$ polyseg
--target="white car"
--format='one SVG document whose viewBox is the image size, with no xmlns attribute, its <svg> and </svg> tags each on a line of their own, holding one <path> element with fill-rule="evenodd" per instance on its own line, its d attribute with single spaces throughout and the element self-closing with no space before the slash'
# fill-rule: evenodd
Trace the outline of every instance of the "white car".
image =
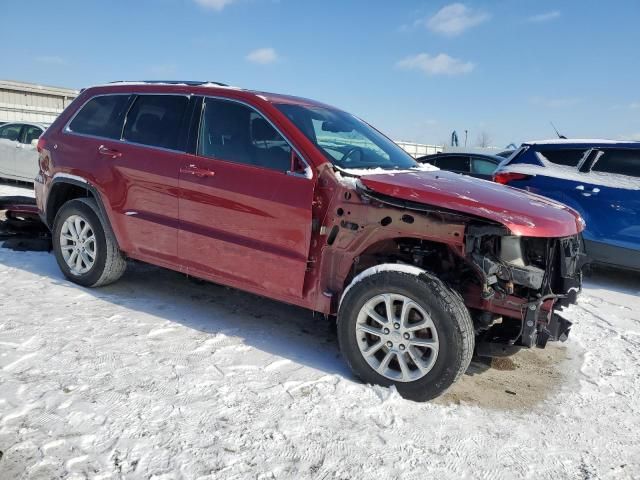
<svg viewBox="0 0 640 480">
<path fill-rule="evenodd" d="M 43 124 L 27 122 L 6 123 L 0 126 L 0 178 L 5 178 L 23 181 L 32 182 L 38 172 L 38 153 L 36 148 L 38 139 L 47 127 Z"/>
</svg>

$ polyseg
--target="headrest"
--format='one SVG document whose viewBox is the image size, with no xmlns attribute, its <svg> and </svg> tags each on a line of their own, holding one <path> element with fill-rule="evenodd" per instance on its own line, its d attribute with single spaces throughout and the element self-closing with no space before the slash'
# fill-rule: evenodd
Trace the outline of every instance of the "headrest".
<svg viewBox="0 0 640 480">
<path fill-rule="evenodd" d="M 254 141 L 268 141 L 277 140 L 279 136 L 276 130 L 265 119 L 261 118 L 257 118 L 252 121 L 252 136 Z"/>
<path fill-rule="evenodd" d="M 151 133 L 149 132 L 160 133 L 156 130 L 160 128 L 161 121 L 159 117 L 155 115 L 151 114 L 143 114 L 138 118 L 136 123 L 135 128 L 137 132 L 140 132 Z"/>
</svg>

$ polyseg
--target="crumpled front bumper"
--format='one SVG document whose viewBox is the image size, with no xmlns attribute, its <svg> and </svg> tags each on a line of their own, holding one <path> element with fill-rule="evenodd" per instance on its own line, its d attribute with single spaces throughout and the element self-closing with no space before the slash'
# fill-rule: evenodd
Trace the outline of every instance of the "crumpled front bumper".
<svg viewBox="0 0 640 480">
<path fill-rule="evenodd" d="M 536 301 L 525 304 L 522 332 L 520 343 L 524 346 L 531 347 L 535 345 L 543 349 L 549 340 L 554 341 L 566 341 L 570 332 L 572 323 L 557 313 L 563 308 L 575 303 L 582 288 L 582 268 L 587 261 L 581 236 L 562 239 L 559 246 L 560 251 L 558 275 L 555 288 L 563 294 L 551 294 L 544 296 Z"/>
<path fill-rule="evenodd" d="M 478 305 L 480 309 L 515 320 L 519 320 L 517 324 L 506 322 L 514 327 L 518 325 L 515 330 L 500 325 L 483 332 L 477 343 L 478 354 L 482 356 L 496 356 L 511 355 L 520 348 L 545 347 L 548 341 L 566 341 L 573 324 L 562 315 L 562 309 L 576 302 L 582 287 L 582 268 L 586 261 L 581 235 L 557 240 L 552 260 L 545 272 L 545 281 L 543 287 L 536 296 L 531 296 L 527 299 L 515 295 L 498 296 L 478 302 L 469 302 L 469 306 L 474 307 Z"/>
<path fill-rule="evenodd" d="M 572 303 L 576 302 L 578 292 L 574 295 L 550 296 L 544 297 L 536 302 L 531 302 L 522 306 L 524 307 L 521 336 L 518 343 L 526 347 L 533 347 L 534 345 L 540 348 L 544 348 L 548 341 L 566 341 L 570 332 L 572 323 L 563 317 L 558 313 L 567 303 L 565 301 Z"/>
</svg>

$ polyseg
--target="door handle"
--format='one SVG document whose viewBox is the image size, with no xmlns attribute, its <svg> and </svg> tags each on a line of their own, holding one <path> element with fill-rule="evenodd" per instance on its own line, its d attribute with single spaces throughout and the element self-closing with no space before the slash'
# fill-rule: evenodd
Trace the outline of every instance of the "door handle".
<svg viewBox="0 0 640 480">
<path fill-rule="evenodd" d="M 117 150 L 108 148 L 101 144 L 98 148 L 98 153 L 102 155 L 111 157 L 113 159 L 118 158 L 122 156 L 122 153 Z"/>
<path fill-rule="evenodd" d="M 180 174 L 186 174 L 193 175 L 199 178 L 211 177 L 215 176 L 215 172 L 211 170 L 199 168 L 192 164 L 187 167 L 180 168 Z"/>
<path fill-rule="evenodd" d="M 600 192 L 600 189 L 596 187 L 592 188 L 592 190 L 590 191 L 585 191 L 585 186 L 583 185 L 579 185 L 574 188 L 579 191 L 580 191 L 583 196 L 589 196 L 597 194 Z"/>
</svg>

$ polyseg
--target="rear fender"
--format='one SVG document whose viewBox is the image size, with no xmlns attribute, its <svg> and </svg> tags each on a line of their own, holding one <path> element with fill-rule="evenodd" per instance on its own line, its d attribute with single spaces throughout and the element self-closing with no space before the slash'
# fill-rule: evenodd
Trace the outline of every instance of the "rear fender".
<svg viewBox="0 0 640 480">
<path fill-rule="evenodd" d="M 86 192 L 85 197 L 91 196 L 96 202 L 105 227 L 113 236 L 118 243 L 117 237 L 112 227 L 110 219 L 99 192 L 97 188 L 81 177 L 63 176 L 55 176 L 52 180 L 48 190 L 45 206 L 45 210 L 44 220 L 50 231 L 53 227 L 53 223 L 59 209 L 63 203 L 73 198 L 79 198 L 76 196 L 65 199 L 66 186 L 74 186 Z"/>
</svg>

